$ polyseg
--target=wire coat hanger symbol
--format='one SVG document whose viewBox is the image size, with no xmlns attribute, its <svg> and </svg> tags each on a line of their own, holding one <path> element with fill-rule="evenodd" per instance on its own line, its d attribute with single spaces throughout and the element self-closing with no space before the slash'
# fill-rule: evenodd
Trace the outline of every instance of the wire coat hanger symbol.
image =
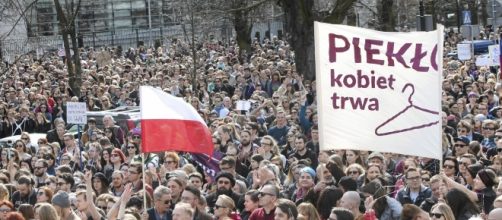
<svg viewBox="0 0 502 220">
<path fill-rule="evenodd" d="M 388 124 L 400 116 L 407 111 L 413 108 L 423 112 L 435 115 L 439 115 L 439 112 L 420 107 L 413 104 L 412 97 L 413 96 L 415 91 L 414 89 L 414 85 L 410 83 L 408 83 L 402 88 L 402 93 L 404 93 L 409 86 L 411 89 L 411 93 L 408 98 L 408 101 L 409 105 L 395 115 L 390 118 L 378 126 L 375 130 L 375 134 L 378 136 L 383 136 L 400 133 L 418 129 L 420 129 L 428 127 L 435 125 L 439 123 L 439 120 L 436 121 L 410 127 L 387 132 L 383 132 L 379 131 L 380 129 L 385 127 Z"/>
</svg>

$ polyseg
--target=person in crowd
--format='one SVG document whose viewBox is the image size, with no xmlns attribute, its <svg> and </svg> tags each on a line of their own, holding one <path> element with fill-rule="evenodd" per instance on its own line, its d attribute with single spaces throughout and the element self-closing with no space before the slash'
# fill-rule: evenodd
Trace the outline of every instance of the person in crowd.
<svg viewBox="0 0 502 220">
<path fill-rule="evenodd" d="M 419 206 L 427 198 L 431 197 L 432 193 L 431 189 L 423 185 L 421 176 L 418 169 L 414 168 L 410 168 L 405 171 L 406 187 L 400 190 L 397 194 L 397 200 L 402 204 L 413 204 Z"/>
<path fill-rule="evenodd" d="M 454 216 L 452 211 L 450 207 L 445 203 L 438 203 L 432 207 L 430 212 L 430 216 L 432 220 L 438 219 L 445 220 L 455 220 L 455 216 Z"/>
<path fill-rule="evenodd" d="M 277 220 L 296 220 L 299 214 L 296 205 L 291 200 L 283 199 L 279 199 L 277 202 L 277 207 L 274 214 L 275 214 L 274 219 Z"/>
<path fill-rule="evenodd" d="M 274 219 L 275 215 L 276 207 L 276 203 L 278 199 L 279 195 L 279 188 L 275 185 L 270 183 L 265 185 L 259 190 L 259 202 L 260 208 L 254 210 L 251 214 L 248 219 L 251 220 L 259 220 L 263 219 L 268 220 Z"/>
</svg>

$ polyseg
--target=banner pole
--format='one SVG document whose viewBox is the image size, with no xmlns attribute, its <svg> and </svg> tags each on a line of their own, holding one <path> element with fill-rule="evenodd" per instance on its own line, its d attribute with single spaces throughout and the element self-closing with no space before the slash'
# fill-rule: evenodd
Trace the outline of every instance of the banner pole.
<svg viewBox="0 0 502 220">
<path fill-rule="evenodd" d="M 144 195 L 143 193 L 144 207 L 144 211 L 147 211 L 147 204 L 146 195 L 147 191 L 146 190 L 145 173 L 145 166 L 144 162 L 145 162 L 144 156 L 145 158 L 145 153 L 142 153 L 142 177 L 143 187 Z"/>
</svg>

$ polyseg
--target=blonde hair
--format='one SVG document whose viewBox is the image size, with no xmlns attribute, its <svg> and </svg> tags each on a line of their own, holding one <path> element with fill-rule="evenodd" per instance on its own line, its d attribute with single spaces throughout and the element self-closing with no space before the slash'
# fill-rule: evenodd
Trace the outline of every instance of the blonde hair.
<svg viewBox="0 0 502 220">
<path fill-rule="evenodd" d="M 229 213 L 233 210 L 235 209 L 235 204 L 233 200 L 233 199 L 226 195 L 219 195 L 217 200 L 219 200 L 223 203 L 222 204 L 225 208 L 229 208 L 230 209 Z"/>
<path fill-rule="evenodd" d="M 59 220 L 59 217 L 56 210 L 51 204 L 47 203 L 42 203 L 38 209 L 39 219 L 42 220 Z"/>
<path fill-rule="evenodd" d="M 9 196 L 9 192 L 7 188 L 4 184 L 0 184 L 0 200 L 9 200 L 10 194 Z"/>
<path fill-rule="evenodd" d="M 445 220 L 455 220 L 455 217 L 451 209 L 447 204 L 443 203 L 438 203 L 431 208 L 431 212 L 436 208 L 438 208 L 441 213 L 442 213 Z"/>
</svg>

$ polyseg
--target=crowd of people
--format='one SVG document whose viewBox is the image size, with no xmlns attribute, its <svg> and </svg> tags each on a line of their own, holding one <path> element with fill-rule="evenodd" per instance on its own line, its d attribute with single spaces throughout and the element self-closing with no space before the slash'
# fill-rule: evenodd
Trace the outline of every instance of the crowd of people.
<svg viewBox="0 0 502 220">
<path fill-rule="evenodd" d="M 316 97 L 316 82 L 308 80 L 296 72 L 293 52 L 286 42 L 275 37 L 270 40 L 254 41 L 251 56 L 239 56 L 236 43 L 206 42 L 197 45 L 197 60 L 193 61 L 189 45 L 177 39 L 165 47 L 129 49 L 123 52 L 119 48 L 81 49 L 82 83 L 79 97 L 69 86 L 69 77 L 63 59 L 55 54 L 39 60 L 27 56 L 10 65 L 3 76 L 0 91 L 0 137 L 21 136 L 9 146 L 2 146 L 0 162 L 0 219 L 29 219 L 52 220 L 56 219 L 129 220 L 212 219 L 275 220 L 430 219 L 456 220 L 479 219 L 502 219 L 502 108 L 500 96 L 502 89 L 496 69 L 477 65 L 472 61 L 461 61 L 444 56 L 443 87 L 443 161 L 391 153 L 345 150 L 320 150 Z M 149 85 L 183 98 L 195 108 L 206 122 L 211 132 L 216 155 L 223 155 L 219 162 L 219 172 L 212 176 L 186 152 L 165 152 L 141 154 L 141 127 L 123 129 L 110 114 L 101 119 L 89 118 L 81 137 L 67 130 L 66 102 L 85 102 L 89 111 L 104 111 L 123 106 L 139 106 L 138 90 L 141 85 Z M 445 33 L 444 54 L 451 54 L 460 38 L 455 32 Z M 105 66 L 95 57 L 104 50 L 112 55 Z M 250 110 L 236 106 L 242 100 L 251 102 Z M 32 133 L 44 133 L 45 137 L 31 141 Z M 191 72 L 195 62 L 198 68 L 195 81 Z"/>
</svg>

